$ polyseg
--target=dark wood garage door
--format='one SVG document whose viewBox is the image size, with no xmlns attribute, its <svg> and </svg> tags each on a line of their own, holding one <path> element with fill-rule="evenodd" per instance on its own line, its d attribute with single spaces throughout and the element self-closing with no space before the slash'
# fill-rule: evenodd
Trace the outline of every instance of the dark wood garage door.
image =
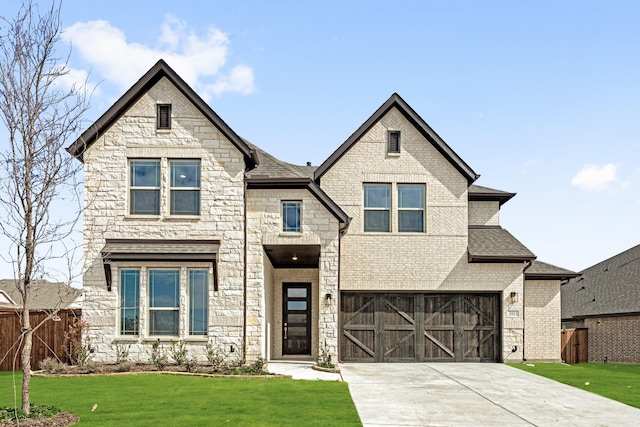
<svg viewBox="0 0 640 427">
<path fill-rule="evenodd" d="M 343 293 L 341 299 L 341 320 L 342 324 L 341 357 L 343 361 L 382 362 L 447 361 L 498 361 L 500 340 L 499 294 L 393 294 Z"/>
</svg>

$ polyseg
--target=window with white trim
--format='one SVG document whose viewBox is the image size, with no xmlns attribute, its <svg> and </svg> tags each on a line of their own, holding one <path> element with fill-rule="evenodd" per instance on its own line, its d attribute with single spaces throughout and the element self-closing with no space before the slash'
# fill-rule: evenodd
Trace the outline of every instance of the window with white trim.
<svg viewBox="0 0 640 427">
<path fill-rule="evenodd" d="M 191 269 L 189 272 L 189 322 L 189 335 L 207 335 L 208 331 L 208 279 L 209 275 L 207 270 L 201 270 Z"/>
<path fill-rule="evenodd" d="M 140 285 L 140 271 L 137 269 L 123 269 L 120 273 L 120 335 L 138 335 L 139 333 Z"/>
<path fill-rule="evenodd" d="M 148 278 L 148 286 L 149 336 L 179 336 L 180 287 L 180 269 L 149 269 Z"/>
<path fill-rule="evenodd" d="M 283 232 L 301 232 L 301 222 L 302 202 L 298 201 L 282 201 L 282 222 Z"/>
<path fill-rule="evenodd" d="M 119 270 L 120 277 L 119 286 L 119 336 L 143 335 L 150 337 L 196 337 L 208 335 L 210 269 L 195 267 L 141 267 L 124 267 Z M 141 310 L 146 316 L 146 321 L 141 325 Z"/>
<path fill-rule="evenodd" d="M 390 232 L 390 227 L 391 190 L 391 184 L 364 184 L 364 232 Z"/>
<path fill-rule="evenodd" d="M 398 232 L 424 232 L 424 210 L 425 186 L 421 184 L 398 184 L 397 188 L 398 194 Z"/>
<path fill-rule="evenodd" d="M 200 160 L 170 160 L 170 215 L 200 215 L 200 185 L 201 181 L 200 170 Z"/>
<path fill-rule="evenodd" d="M 130 208 L 129 213 L 132 215 L 160 215 L 160 160 L 154 159 L 147 160 L 130 160 L 129 164 L 130 176 L 130 189 L 129 202 Z"/>
</svg>

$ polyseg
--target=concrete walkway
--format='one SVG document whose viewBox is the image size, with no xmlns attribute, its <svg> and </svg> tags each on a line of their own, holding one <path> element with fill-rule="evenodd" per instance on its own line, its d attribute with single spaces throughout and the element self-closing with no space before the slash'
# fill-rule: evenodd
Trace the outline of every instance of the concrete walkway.
<svg viewBox="0 0 640 427">
<path fill-rule="evenodd" d="M 501 364 L 474 364 L 464 363 L 412 364 L 340 364 L 342 377 L 348 384 L 353 399 L 364 426 L 595 426 L 640 426 L 640 410 L 606 398 Z"/>
<path fill-rule="evenodd" d="M 314 363 L 311 361 L 285 361 L 280 360 L 276 361 L 269 361 L 266 369 L 270 372 L 283 375 L 289 375 L 295 380 L 315 380 L 338 381 L 342 380 L 339 373 L 329 373 L 312 369 Z"/>
</svg>

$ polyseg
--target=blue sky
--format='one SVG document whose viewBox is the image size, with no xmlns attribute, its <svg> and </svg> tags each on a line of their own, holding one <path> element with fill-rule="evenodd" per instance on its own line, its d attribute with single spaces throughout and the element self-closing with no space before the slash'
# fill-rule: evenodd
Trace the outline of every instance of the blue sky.
<svg viewBox="0 0 640 427">
<path fill-rule="evenodd" d="M 73 78 L 88 76 L 90 84 L 97 85 L 87 119 L 95 120 L 161 57 L 182 75 L 236 132 L 281 159 L 290 162 L 320 164 L 393 93 L 398 92 L 481 177 L 476 184 L 518 193 L 501 211 L 501 224 L 532 250 L 540 260 L 578 271 L 640 243 L 637 223 L 640 216 L 640 30 L 640 1 L 449 1 L 214 1 L 113 1 L 64 0 L 62 14 L 66 41 L 74 45 L 70 63 Z M 7 277 L 11 271 L 0 265 L 0 276 Z M 8 7 L 2 13 L 8 17 L 15 11 Z"/>
</svg>

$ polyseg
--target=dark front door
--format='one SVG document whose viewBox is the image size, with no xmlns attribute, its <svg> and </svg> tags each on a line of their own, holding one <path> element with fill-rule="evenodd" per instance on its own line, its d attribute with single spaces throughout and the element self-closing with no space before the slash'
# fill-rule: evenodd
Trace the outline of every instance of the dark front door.
<svg viewBox="0 0 640 427">
<path fill-rule="evenodd" d="M 283 290 L 283 354 L 288 355 L 311 355 L 311 285 L 307 283 L 283 283 Z"/>
</svg>

